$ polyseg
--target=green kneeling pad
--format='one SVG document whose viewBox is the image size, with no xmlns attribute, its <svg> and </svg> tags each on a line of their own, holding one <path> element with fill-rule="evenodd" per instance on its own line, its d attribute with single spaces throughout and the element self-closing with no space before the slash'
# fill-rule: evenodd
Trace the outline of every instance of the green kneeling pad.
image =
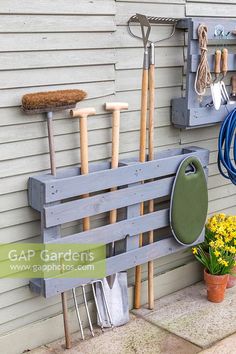
<svg viewBox="0 0 236 354">
<path fill-rule="evenodd" d="M 204 228 L 207 215 L 208 205 L 208 194 L 206 178 L 202 165 L 198 158 L 193 156 L 187 158 L 182 161 L 178 169 L 172 190 L 170 208 L 170 225 L 175 239 L 180 243 L 184 245 L 190 245 L 196 242 L 200 236 Z"/>
</svg>

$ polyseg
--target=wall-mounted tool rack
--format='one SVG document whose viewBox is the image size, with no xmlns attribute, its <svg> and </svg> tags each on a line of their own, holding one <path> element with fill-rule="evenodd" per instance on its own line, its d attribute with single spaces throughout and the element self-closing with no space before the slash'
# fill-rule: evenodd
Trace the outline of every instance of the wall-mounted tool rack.
<svg viewBox="0 0 236 354">
<path fill-rule="evenodd" d="M 222 39 L 218 40 L 218 46 L 229 46 L 236 43 L 236 36 L 232 33 L 236 28 L 236 21 L 231 19 L 219 18 L 186 18 L 179 21 L 177 25 L 177 29 L 182 29 L 188 32 L 186 82 L 186 93 L 184 98 L 174 98 L 172 101 L 172 121 L 173 125 L 179 128 L 191 128 L 218 123 L 224 119 L 227 113 L 231 111 L 236 107 L 235 104 L 222 105 L 218 111 L 214 107 L 207 107 L 206 105 L 212 101 L 212 97 L 204 97 L 203 101 L 199 103 L 199 99 L 194 89 L 194 85 L 197 68 L 199 61 L 199 49 L 197 29 L 200 24 L 205 24 L 208 29 L 208 37 L 209 45 L 217 43 L 218 38 L 215 33 L 217 25 L 222 27 L 226 36 Z M 229 51 L 228 62 L 228 71 L 236 71 L 236 54 Z M 208 60 L 211 72 L 213 72 L 214 64 L 214 54 L 208 54 Z"/>
<path fill-rule="evenodd" d="M 141 163 L 134 159 L 121 162 L 119 168 L 110 170 L 110 163 L 91 164 L 89 175 L 80 175 L 80 168 L 74 168 L 58 171 L 57 177 L 47 174 L 36 176 L 29 179 L 29 204 L 41 214 L 41 242 L 47 244 L 91 244 L 102 243 L 107 244 L 120 240 L 125 240 L 125 247 L 124 252 L 107 259 L 106 264 L 106 274 L 110 275 L 120 271 L 126 270 L 135 266 L 181 250 L 185 248 L 175 240 L 170 231 L 167 237 L 158 238 L 156 242 L 139 248 L 139 234 L 164 228 L 169 226 L 169 207 L 160 208 L 160 198 L 169 198 L 176 172 L 182 160 L 189 156 L 195 156 L 199 158 L 204 168 L 206 175 L 209 158 L 208 150 L 193 147 L 182 149 L 172 149 L 158 153 L 153 161 Z M 97 227 L 92 230 L 61 237 L 61 226 L 66 223 L 82 219 L 87 216 L 91 217 L 115 209 L 121 209 L 125 211 L 125 218 L 113 224 Z M 41 279 L 33 279 L 30 283 L 32 290 L 45 296 L 49 297 L 89 282 L 92 279 L 64 278 L 62 274 L 55 278 Z M 140 216 L 140 203 L 154 199 L 156 203 L 156 212 Z M 204 238 L 204 229 L 201 234 L 196 243 L 202 242 Z M 89 193 L 93 195 L 87 198 L 78 198 Z M 118 187 L 116 191 L 109 191 L 114 187 Z"/>
</svg>

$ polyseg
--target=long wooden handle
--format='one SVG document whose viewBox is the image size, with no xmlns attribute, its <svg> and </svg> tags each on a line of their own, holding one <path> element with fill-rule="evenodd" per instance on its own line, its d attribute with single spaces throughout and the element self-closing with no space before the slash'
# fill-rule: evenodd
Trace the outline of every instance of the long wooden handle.
<svg viewBox="0 0 236 354">
<path fill-rule="evenodd" d="M 216 50 L 215 55 L 214 71 L 216 78 L 218 77 L 221 71 L 221 54 L 222 56 L 221 50 Z"/>
<path fill-rule="evenodd" d="M 141 108 L 140 129 L 140 151 L 139 158 L 140 162 L 145 162 L 146 158 L 146 140 L 147 120 L 147 116 L 148 96 L 148 70 L 144 68 L 143 72 L 142 79 Z"/>
<path fill-rule="evenodd" d="M 148 134 L 149 136 L 148 144 L 149 150 L 149 160 L 154 160 L 154 123 L 155 101 L 155 64 L 151 64 L 149 70 L 149 128 Z M 154 309 L 154 262 L 149 260 L 148 265 L 148 305 L 149 309 Z M 154 200 L 150 200 L 148 204 L 148 209 L 149 213 L 154 212 Z M 152 229 L 148 234 L 149 244 L 154 242 L 154 233 Z"/>
<path fill-rule="evenodd" d="M 147 121 L 147 117 L 148 95 L 148 69 L 143 69 L 142 79 L 141 106 L 140 129 L 140 147 L 139 158 L 140 162 L 145 162 L 146 158 L 146 139 Z M 134 307 L 135 309 L 139 309 L 141 305 L 141 276 L 142 270 L 141 265 L 137 265 L 135 269 L 135 286 L 134 303 Z M 140 209 L 140 215 L 143 215 L 144 209 L 143 211 L 144 206 L 141 202 Z M 142 244 L 142 234 L 140 234 L 139 237 L 139 245 L 141 248 Z"/>
<path fill-rule="evenodd" d="M 49 144 L 50 162 L 51 170 L 51 174 L 56 177 L 56 167 L 55 146 L 54 140 L 53 121 L 53 116 L 52 112 L 48 112 L 47 115 L 48 138 Z M 61 294 L 62 307 L 63 317 L 64 329 L 65 337 L 65 341 L 66 349 L 70 349 L 72 347 L 69 327 L 68 314 L 67 299 L 67 295 L 65 292 Z"/>
<path fill-rule="evenodd" d="M 119 162 L 119 145 L 120 123 L 120 111 L 123 110 L 127 110 L 128 108 L 128 103 L 120 102 L 110 102 L 105 104 L 105 109 L 109 111 L 112 111 L 112 154 L 111 167 L 112 169 L 117 168 L 118 168 Z M 111 224 L 116 222 L 117 220 L 117 210 L 111 210 L 110 215 L 110 222 Z M 116 191 L 116 188 L 111 189 Z"/>
<path fill-rule="evenodd" d="M 117 168 L 118 168 L 119 154 L 119 141 L 120 121 L 120 111 L 114 111 L 113 114 L 113 118 L 112 137 L 112 154 L 111 167 L 112 169 Z M 117 211 L 116 209 L 112 209 L 110 213 L 110 223 L 112 224 L 116 222 L 117 220 Z M 111 189 L 113 190 L 117 189 L 115 188 Z"/>
<path fill-rule="evenodd" d="M 223 77 L 225 77 L 228 71 L 228 50 L 227 48 L 223 48 L 222 53 L 222 71 Z"/>
<path fill-rule="evenodd" d="M 81 174 L 87 174 L 89 173 L 88 156 L 88 140 L 87 121 L 87 116 L 82 116 L 79 121 L 80 125 L 80 142 L 81 162 Z M 86 216 L 83 220 L 83 231 L 87 231 L 90 230 L 90 218 Z M 89 197 L 89 195 L 87 194 L 82 196 L 85 198 Z"/>
<path fill-rule="evenodd" d="M 88 174 L 89 172 L 88 155 L 88 136 L 87 119 L 89 115 L 93 115 L 97 113 L 96 112 L 94 108 L 82 108 L 84 109 L 72 110 L 70 112 L 70 116 L 74 118 L 79 118 L 80 132 L 80 141 L 81 163 L 81 174 Z M 83 220 L 83 231 L 86 231 L 90 230 L 90 218 L 86 216 Z M 83 198 L 90 196 L 87 194 L 82 196 L 84 197 Z"/>
</svg>

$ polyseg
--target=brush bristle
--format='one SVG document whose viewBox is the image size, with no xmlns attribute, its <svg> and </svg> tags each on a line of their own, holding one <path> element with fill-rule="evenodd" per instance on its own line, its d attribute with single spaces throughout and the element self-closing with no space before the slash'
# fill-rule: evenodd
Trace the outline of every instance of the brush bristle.
<svg viewBox="0 0 236 354">
<path fill-rule="evenodd" d="M 67 106 L 71 106 L 76 105 L 76 103 L 82 100 L 87 96 L 87 92 L 77 89 L 73 89 L 69 90 L 61 90 L 55 91 L 43 92 L 28 94 L 24 95 L 22 99 L 22 106 L 24 110 L 31 110 L 44 109 L 46 110 L 52 108 L 57 108 Z"/>
</svg>

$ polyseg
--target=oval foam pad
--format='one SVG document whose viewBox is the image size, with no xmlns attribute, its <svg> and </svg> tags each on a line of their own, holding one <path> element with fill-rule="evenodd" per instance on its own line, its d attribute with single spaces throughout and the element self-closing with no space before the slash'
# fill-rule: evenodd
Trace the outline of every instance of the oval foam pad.
<svg viewBox="0 0 236 354">
<path fill-rule="evenodd" d="M 178 169 L 174 183 L 171 196 L 170 213 L 170 224 L 174 236 L 178 242 L 184 245 L 190 245 L 196 242 L 205 226 L 206 216 L 207 218 L 208 202 L 208 195 L 207 184 L 205 174 L 201 163 L 195 156 L 186 158 L 182 161 Z"/>
</svg>

